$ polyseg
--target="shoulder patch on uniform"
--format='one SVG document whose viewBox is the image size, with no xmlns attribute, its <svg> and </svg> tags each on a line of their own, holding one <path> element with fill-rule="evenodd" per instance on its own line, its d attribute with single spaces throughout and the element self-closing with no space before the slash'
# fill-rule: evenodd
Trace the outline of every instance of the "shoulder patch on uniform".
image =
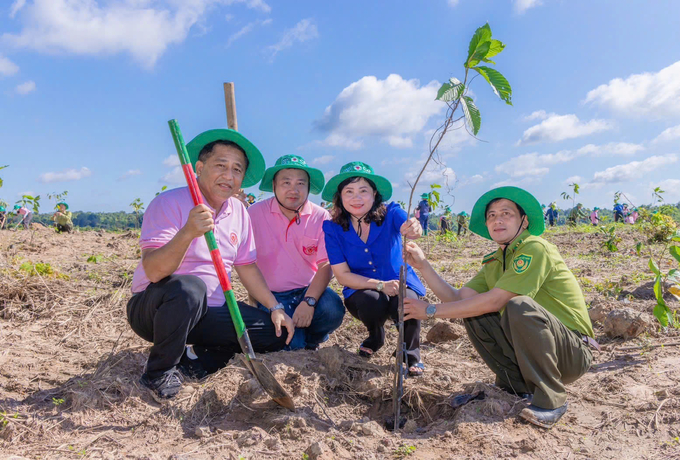
<svg viewBox="0 0 680 460">
<path fill-rule="evenodd" d="M 532 255 L 522 254 L 518 256 L 513 260 L 513 269 L 517 274 L 521 274 L 528 269 L 530 265 L 532 260 Z"/>
<path fill-rule="evenodd" d="M 498 260 L 495 258 L 496 252 L 496 251 L 493 252 L 484 256 L 482 261 L 482 265 L 484 265 L 494 260 Z"/>
</svg>

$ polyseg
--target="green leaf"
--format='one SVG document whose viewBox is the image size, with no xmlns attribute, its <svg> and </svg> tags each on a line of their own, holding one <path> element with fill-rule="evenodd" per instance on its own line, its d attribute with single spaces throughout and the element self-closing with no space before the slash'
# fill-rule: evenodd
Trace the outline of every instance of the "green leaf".
<svg viewBox="0 0 680 460">
<path fill-rule="evenodd" d="M 441 185 L 437 184 L 432 184 L 431 183 L 430 188 L 434 190 L 435 189 L 440 189 L 441 187 Z"/>
<path fill-rule="evenodd" d="M 495 64 L 493 61 L 487 59 L 497 55 L 502 52 L 505 46 L 501 41 L 494 39 L 490 40 L 490 41 L 490 48 L 484 59 L 481 59 L 485 62 L 489 62 Z"/>
<path fill-rule="evenodd" d="M 663 298 L 663 294 L 661 284 L 661 276 L 657 276 L 655 282 L 654 286 L 654 290 L 655 296 L 657 300 L 657 303 L 661 305 L 666 306 L 665 302 Z"/>
<path fill-rule="evenodd" d="M 670 317 L 669 310 L 667 306 L 658 304 L 654 308 L 653 313 L 655 317 L 656 317 L 663 327 L 667 327 L 670 321 L 672 323 L 672 317 Z"/>
<path fill-rule="evenodd" d="M 454 102 L 458 100 L 463 93 L 466 86 L 459 82 L 457 84 L 449 82 L 442 85 L 439 90 L 437 96 L 435 100 L 441 100 L 447 102 Z"/>
<path fill-rule="evenodd" d="M 639 257 L 641 255 L 641 251 L 643 244 L 642 242 L 637 242 L 636 247 L 636 252 Z"/>
<path fill-rule="evenodd" d="M 479 45 L 479 46 L 469 61 L 467 61 L 466 66 L 467 68 L 471 68 L 476 65 L 484 59 L 490 48 L 490 42 L 486 42 Z"/>
<path fill-rule="evenodd" d="M 648 264 L 648 265 L 650 269 L 655 275 L 660 276 L 660 274 L 661 274 L 658 266 L 654 260 L 650 258 Z"/>
<path fill-rule="evenodd" d="M 501 100 L 505 101 L 508 105 L 512 105 L 511 99 L 512 97 L 512 90 L 510 85 L 506 78 L 501 73 L 494 69 L 484 66 L 473 67 L 490 85 L 495 93 Z M 578 187 L 575 187 L 575 193 L 578 193 Z"/>
<path fill-rule="evenodd" d="M 472 131 L 474 135 L 477 135 L 481 127 L 481 115 L 479 111 L 470 97 L 465 96 L 460 99 L 460 101 L 463 109 L 465 120 L 469 127 Z"/>
<path fill-rule="evenodd" d="M 466 67 L 470 67 L 467 64 L 473 56 L 478 50 L 481 45 L 485 43 L 489 43 L 487 49 L 482 58 L 486 56 L 490 50 L 490 42 L 492 34 L 490 27 L 487 22 L 484 26 L 482 26 L 476 30 L 469 44 L 468 55 L 466 61 Z"/>
<path fill-rule="evenodd" d="M 680 247 L 676 246 L 671 246 L 669 249 L 670 254 L 679 262 L 680 262 Z"/>
</svg>

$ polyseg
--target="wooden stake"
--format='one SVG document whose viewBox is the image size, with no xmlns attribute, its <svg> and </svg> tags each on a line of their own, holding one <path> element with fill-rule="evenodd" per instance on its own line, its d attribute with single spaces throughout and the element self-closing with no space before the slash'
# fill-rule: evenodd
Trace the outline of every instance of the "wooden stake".
<svg viewBox="0 0 680 460">
<path fill-rule="evenodd" d="M 236 110 L 235 95 L 235 88 L 233 82 L 224 82 L 224 88 L 225 102 L 227 118 L 227 127 L 234 130 L 238 131 L 238 127 Z"/>
</svg>

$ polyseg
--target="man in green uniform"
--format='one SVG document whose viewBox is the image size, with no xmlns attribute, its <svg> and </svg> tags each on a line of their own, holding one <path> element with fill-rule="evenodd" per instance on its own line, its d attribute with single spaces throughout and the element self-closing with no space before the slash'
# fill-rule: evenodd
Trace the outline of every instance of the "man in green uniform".
<svg viewBox="0 0 680 460">
<path fill-rule="evenodd" d="M 457 215 L 457 221 L 458 227 L 457 232 L 457 236 L 460 236 L 462 230 L 464 236 L 467 232 L 467 212 L 463 211 Z"/>
<path fill-rule="evenodd" d="M 56 224 L 57 232 L 60 233 L 64 232 L 69 233 L 73 230 L 72 213 L 68 210 L 69 208 L 68 204 L 64 202 L 58 202 L 57 205 L 57 211 L 53 215 L 52 219 Z"/>
<path fill-rule="evenodd" d="M 568 217 L 568 221 L 569 225 L 574 226 L 578 224 L 581 219 L 586 219 L 587 215 L 583 209 L 583 205 L 579 202 L 576 207 L 572 208 Z"/>
<path fill-rule="evenodd" d="M 521 419 L 545 428 L 551 428 L 567 410 L 565 385 L 579 379 L 589 368 L 593 357 L 589 345 L 597 347 L 583 295 L 573 274 L 567 267 L 554 245 L 539 237 L 546 228 L 540 204 L 530 193 L 516 187 L 502 187 L 487 192 L 477 201 L 472 212 L 470 231 L 496 242 L 500 247 L 483 258 L 481 271 L 461 289 L 455 289 L 438 276 L 418 246 L 412 243 L 407 244 L 407 261 L 419 271 L 432 290 L 444 303 L 431 305 L 417 299 L 405 299 L 405 319 L 463 318 L 469 339 L 489 367 L 496 375 L 496 385 L 531 402 L 520 414 Z"/>
</svg>

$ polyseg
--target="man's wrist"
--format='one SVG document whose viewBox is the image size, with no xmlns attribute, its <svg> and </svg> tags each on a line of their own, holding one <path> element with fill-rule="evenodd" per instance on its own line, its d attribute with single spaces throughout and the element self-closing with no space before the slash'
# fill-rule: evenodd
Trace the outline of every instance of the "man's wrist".
<svg viewBox="0 0 680 460">
<path fill-rule="evenodd" d="M 269 307 L 270 315 L 279 310 L 283 311 L 285 314 L 285 308 L 283 304 L 281 303 L 277 303 L 277 304 L 270 308 Z"/>
</svg>

